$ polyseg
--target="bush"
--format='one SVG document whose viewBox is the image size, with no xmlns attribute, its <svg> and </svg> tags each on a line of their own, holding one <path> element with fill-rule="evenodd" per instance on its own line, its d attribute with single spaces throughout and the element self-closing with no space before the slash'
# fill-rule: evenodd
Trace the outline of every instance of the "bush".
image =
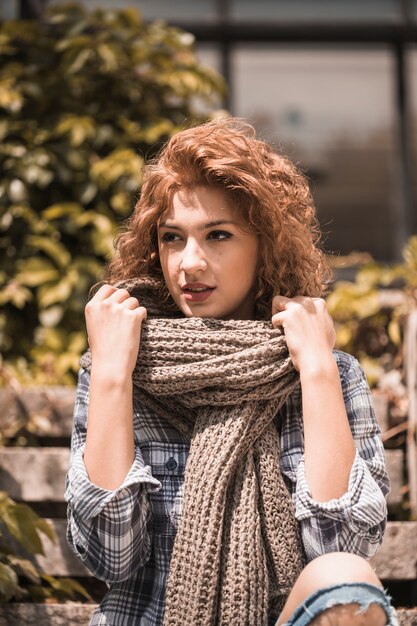
<svg viewBox="0 0 417 626">
<path fill-rule="evenodd" d="M 7 375 L 17 376 L 24 383 L 72 383 L 78 368 L 78 358 L 86 346 L 83 313 L 89 287 L 96 281 L 112 250 L 112 241 L 123 219 L 130 213 L 141 182 L 141 169 L 145 158 L 151 156 L 159 145 L 183 126 L 203 119 L 197 112 L 215 106 L 224 88 L 221 78 L 212 70 L 202 67 L 195 55 L 192 35 L 158 22 L 145 24 L 134 9 L 87 12 L 76 3 L 50 8 L 41 22 L 4 22 L 0 27 L 0 240 L 0 350 Z"/>
<path fill-rule="evenodd" d="M 52 541 L 56 540 L 53 529 L 46 520 L 39 518 L 33 510 L 26 505 L 16 503 L 4 492 L 0 492 L 0 603 L 21 599 L 40 601 L 48 599 L 54 601 L 73 599 L 80 596 L 90 600 L 91 598 L 84 588 L 77 581 L 67 578 L 58 579 L 40 571 L 33 561 L 33 555 L 43 554 L 41 535 L 45 535 Z M 11 545 L 10 537 L 16 546 Z"/>
<path fill-rule="evenodd" d="M 410 311 L 417 306 L 417 235 L 410 238 L 404 249 L 404 262 L 393 266 L 385 266 L 372 261 L 367 262 L 358 270 L 354 282 L 337 281 L 327 300 L 328 309 L 335 322 L 337 347 L 354 355 L 359 359 L 366 372 L 369 382 L 374 387 L 387 373 L 397 370 L 399 381 L 402 377 L 403 363 L 403 345 L 405 322 Z"/>
</svg>

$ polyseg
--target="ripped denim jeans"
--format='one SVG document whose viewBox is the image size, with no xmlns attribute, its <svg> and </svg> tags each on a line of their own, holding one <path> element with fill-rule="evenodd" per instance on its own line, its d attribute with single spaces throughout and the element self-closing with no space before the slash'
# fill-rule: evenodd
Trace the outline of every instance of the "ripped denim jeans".
<svg viewBox="0 0 417 626">
<path fill-rule="evenodd" d="M 310 595 L 296 610 L 289 620 L 281 626 L 306 626 L 310 625 L 313 619 L 317 617 L 327 609 L 337 605 L 354 603 L 359 605 L 358 612 L 367 610 L 368 606 L 374 603 L 380 605 L 386 613 L 387 619 L 387 626 L 398 626 L 398 620 L 395 609 L 391 605 L 389 596 L 380 588 L 367 583 L 345 583 L 322 588 Z"/>
</svg>

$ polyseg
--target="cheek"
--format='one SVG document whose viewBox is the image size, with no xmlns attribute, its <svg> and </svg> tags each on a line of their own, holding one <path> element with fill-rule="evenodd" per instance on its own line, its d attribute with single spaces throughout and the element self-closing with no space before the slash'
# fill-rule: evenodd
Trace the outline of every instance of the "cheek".
<svg viewBox="0 0 417 626">
<path fill-rule="evenodd" d="M 247 246 L 246 251 L 242 260 L 245 263 L 249 273 L 253 276 L 257 274 L 260 263 L 260 255 L 259 246 L 257 241 L 250 241 Z"/>
<path fill-rule="evenodd" d="M 160 254 L 160 260 L 161 266 L 166 282 L 172 281 L 176 274 L 176 269 L 177 265 L 176 260 L 176 255 L 171 251 L 161 249 Z"/>
</svg>

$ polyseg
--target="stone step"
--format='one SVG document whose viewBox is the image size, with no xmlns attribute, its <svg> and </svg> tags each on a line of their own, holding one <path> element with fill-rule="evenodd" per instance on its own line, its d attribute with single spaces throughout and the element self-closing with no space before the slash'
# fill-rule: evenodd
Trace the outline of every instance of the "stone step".
<svg viewBox="0 0 417 626">
<path fill-rule="evenodd" d="M 23 425 L 30 415 L 30 430 L 35 436 L 44 437 L 56 437 L 67 438 L 71 436 L 73 410 L 75 398 L 75 387 L 71 386 L 38 386 L 36 387 L 27 387 L 15 392 L 10 388 L 0 388 L 0 429 L 4 432 L 20 421 Z M 388 430 L 388 403 L 387 396 L 379 390 L 373 390 L 372 395 L 376 416 L 382 431 Z"/>
<path fill-rule="evenodd" d="M 383 433 L 389 429 L 389 418 L 388 403 L 387 396 L 381 392 L 377 390 L 372 390 L 372 399 L 376 417 L 379 425 Z"/>
<path fill-rule="evenodd" d="M 0 626 L 42 626 L 87 626 L 92 613 L 96 605 L 90 604 L 75 603 L 74 602 L 62 604 L 39 604 L 19 603 L 0 606 Z"/>
<path fill-rule="evenodd" d="M 44 551 L 44 555 L 37 555 L 34 559 L 37 565 L 45 572 L 53 576 L 90 577 L 91 573 L 83 564 L 72 552 L 67 543 L 66 536 L 67 520 L 48 519 L 48 521 L 54 529 L 56 537 L 56 543 L 53 542 L 43 534 L 42 541 Z"/>
<path fill-rule="evenodd" d="M 399 626 L 417 626 L 417 608 L 412 608 L 408 609 L 398 609 L 399 622 Z"/>
<path fill-rule="evenodd" d="M 388 475 L 391 482 L 391 490 L 387 498 L 387 503 L 389 507 L 394 507 L 402 503 L 402 488 L 404 484 L 404 472 L 403 468 L 404 464 L 404 454 L 403 450 L 397 449 L 393 449 L 391 450 L 385 450 L 386 466 Z"/>
<path fill-rule="evenodd" d="M 10 387 L 0 389 L 0 429 L 5 434 L 19 422 L 23 425 L 29 421 L 29 429 L 35 436 L 44 437 L 71 437 L 72 420 L 75 397 L 75 387 L 55 386 L 38 386 L 34 387 L 25 387 L 15 393 Z"/>
<path fill-rule="evenodd" d="M 417 522 L 394 522 L 392 521 L 387 523 L 387 527 L 385 531 L 383 543 L 377 553 L 370 561 L 375 569 L 378 576 L 381 580 L 412 580 L 417 579 Z"/>
<path fill-rule="evenodd" d="M 24 448 L 14 447 L 7 448 L 0 448 L 0 481 L 1 489 L 8 491 L 11 497 L 19 501 L 38 502 L 48 501 L 53 502 L 62 502 L 64 494 L 66 473 L 68 469 L 70 460 L 70 452 L 68 448 L 54 447 L 28 447 Z M 401 502 L 401 490 L 403 483 L 403 450 L 386 450 L 387 469 L 391 480 L 391 491 L 388 497 L 388 506 L 394 506 Z"/>
<path fill-rule="evenodd" d="M 87 626 L 92 613 L 97 605 L 93 604 L 71 603 L 61 604 L 26 604 L 20 603 L 7 605 L 0 607 L 0 626 L 31 626 Z M 399 622 L 400 626 L 417 626 L 417 609 L 399 609 Z"/>
<path fill-rule="evenodd" d="M 417 522 L 388 522 L 383 542 L 377 554 L 372 558 L 371 563 L 380 579 L 385 580 L 417 580 Z M 79 560 L 70 550 L 66 541 L 66 520 L 48 520 L 55 530 L 57 540 L 55 544 L 46 537 L 43 537 L 44 556 L 37 556 L 36 561 L 39 567 L 49 574 L 57 576 L 90 576 L 89 572 Z"/>
<path fill-rule="evenodd" d="M 0 481 L 1 489 L 7 491 L 12 498 L 19 501 L 38 502 L 48 501 L 53 502 L 62 502 L 64 498 L 65 484 L 65 478 L 70 460 L 70 450 L 66 448 L 55 447 L 45 448 L 25 447 L 27 448 L 0 448 Z"/>
</svg>

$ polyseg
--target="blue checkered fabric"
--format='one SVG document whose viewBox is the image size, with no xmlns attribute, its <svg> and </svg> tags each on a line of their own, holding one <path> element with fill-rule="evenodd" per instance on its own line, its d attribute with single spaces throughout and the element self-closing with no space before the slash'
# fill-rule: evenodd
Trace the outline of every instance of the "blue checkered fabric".
<svg viewBox="0 0 417 626">
<path fill-rule="evenodd" d="M 79 376 L 74 414 L 71 463 L 66 481 L 66 499 L 68 503 L 68 525 L 67 536 L 70 547 L 94 576 L 107 582 L 109 591 L 91 618 L 90 626 L 160 626 L 163 621 L 165 591 L 173 545 L 182 510 L 184 475 L 189 447 L 189 442 L 163 419 L 139 404 L 134 403 L 135 460 L 123 483 L 113 491 L 102 489 L 89 480 L 83 460 L 86 433 L 89 391 L 89 373 L 82 369 Z M 312 497 L 305 477 L 303 431 L 300 388 L 295 390 L 277 416 L 276 425 L 280 433 L 281 447 L 280 466 L 293 500 L 295 514 L 300 526 L 306 561 L 328 552 L 346 551 L 370 558 L 381 543 L 386 522 L 387 511 L 385 497 L 389 490 L 389 482 L 385 468 L 384 452 L 365 376 L 357 361 L 349 355 L 335 350 L 348 417 L 357 450 L 350 477 L 348 490 L 342 497 L 325 502 L 317 502 Z"/>
</svg>

